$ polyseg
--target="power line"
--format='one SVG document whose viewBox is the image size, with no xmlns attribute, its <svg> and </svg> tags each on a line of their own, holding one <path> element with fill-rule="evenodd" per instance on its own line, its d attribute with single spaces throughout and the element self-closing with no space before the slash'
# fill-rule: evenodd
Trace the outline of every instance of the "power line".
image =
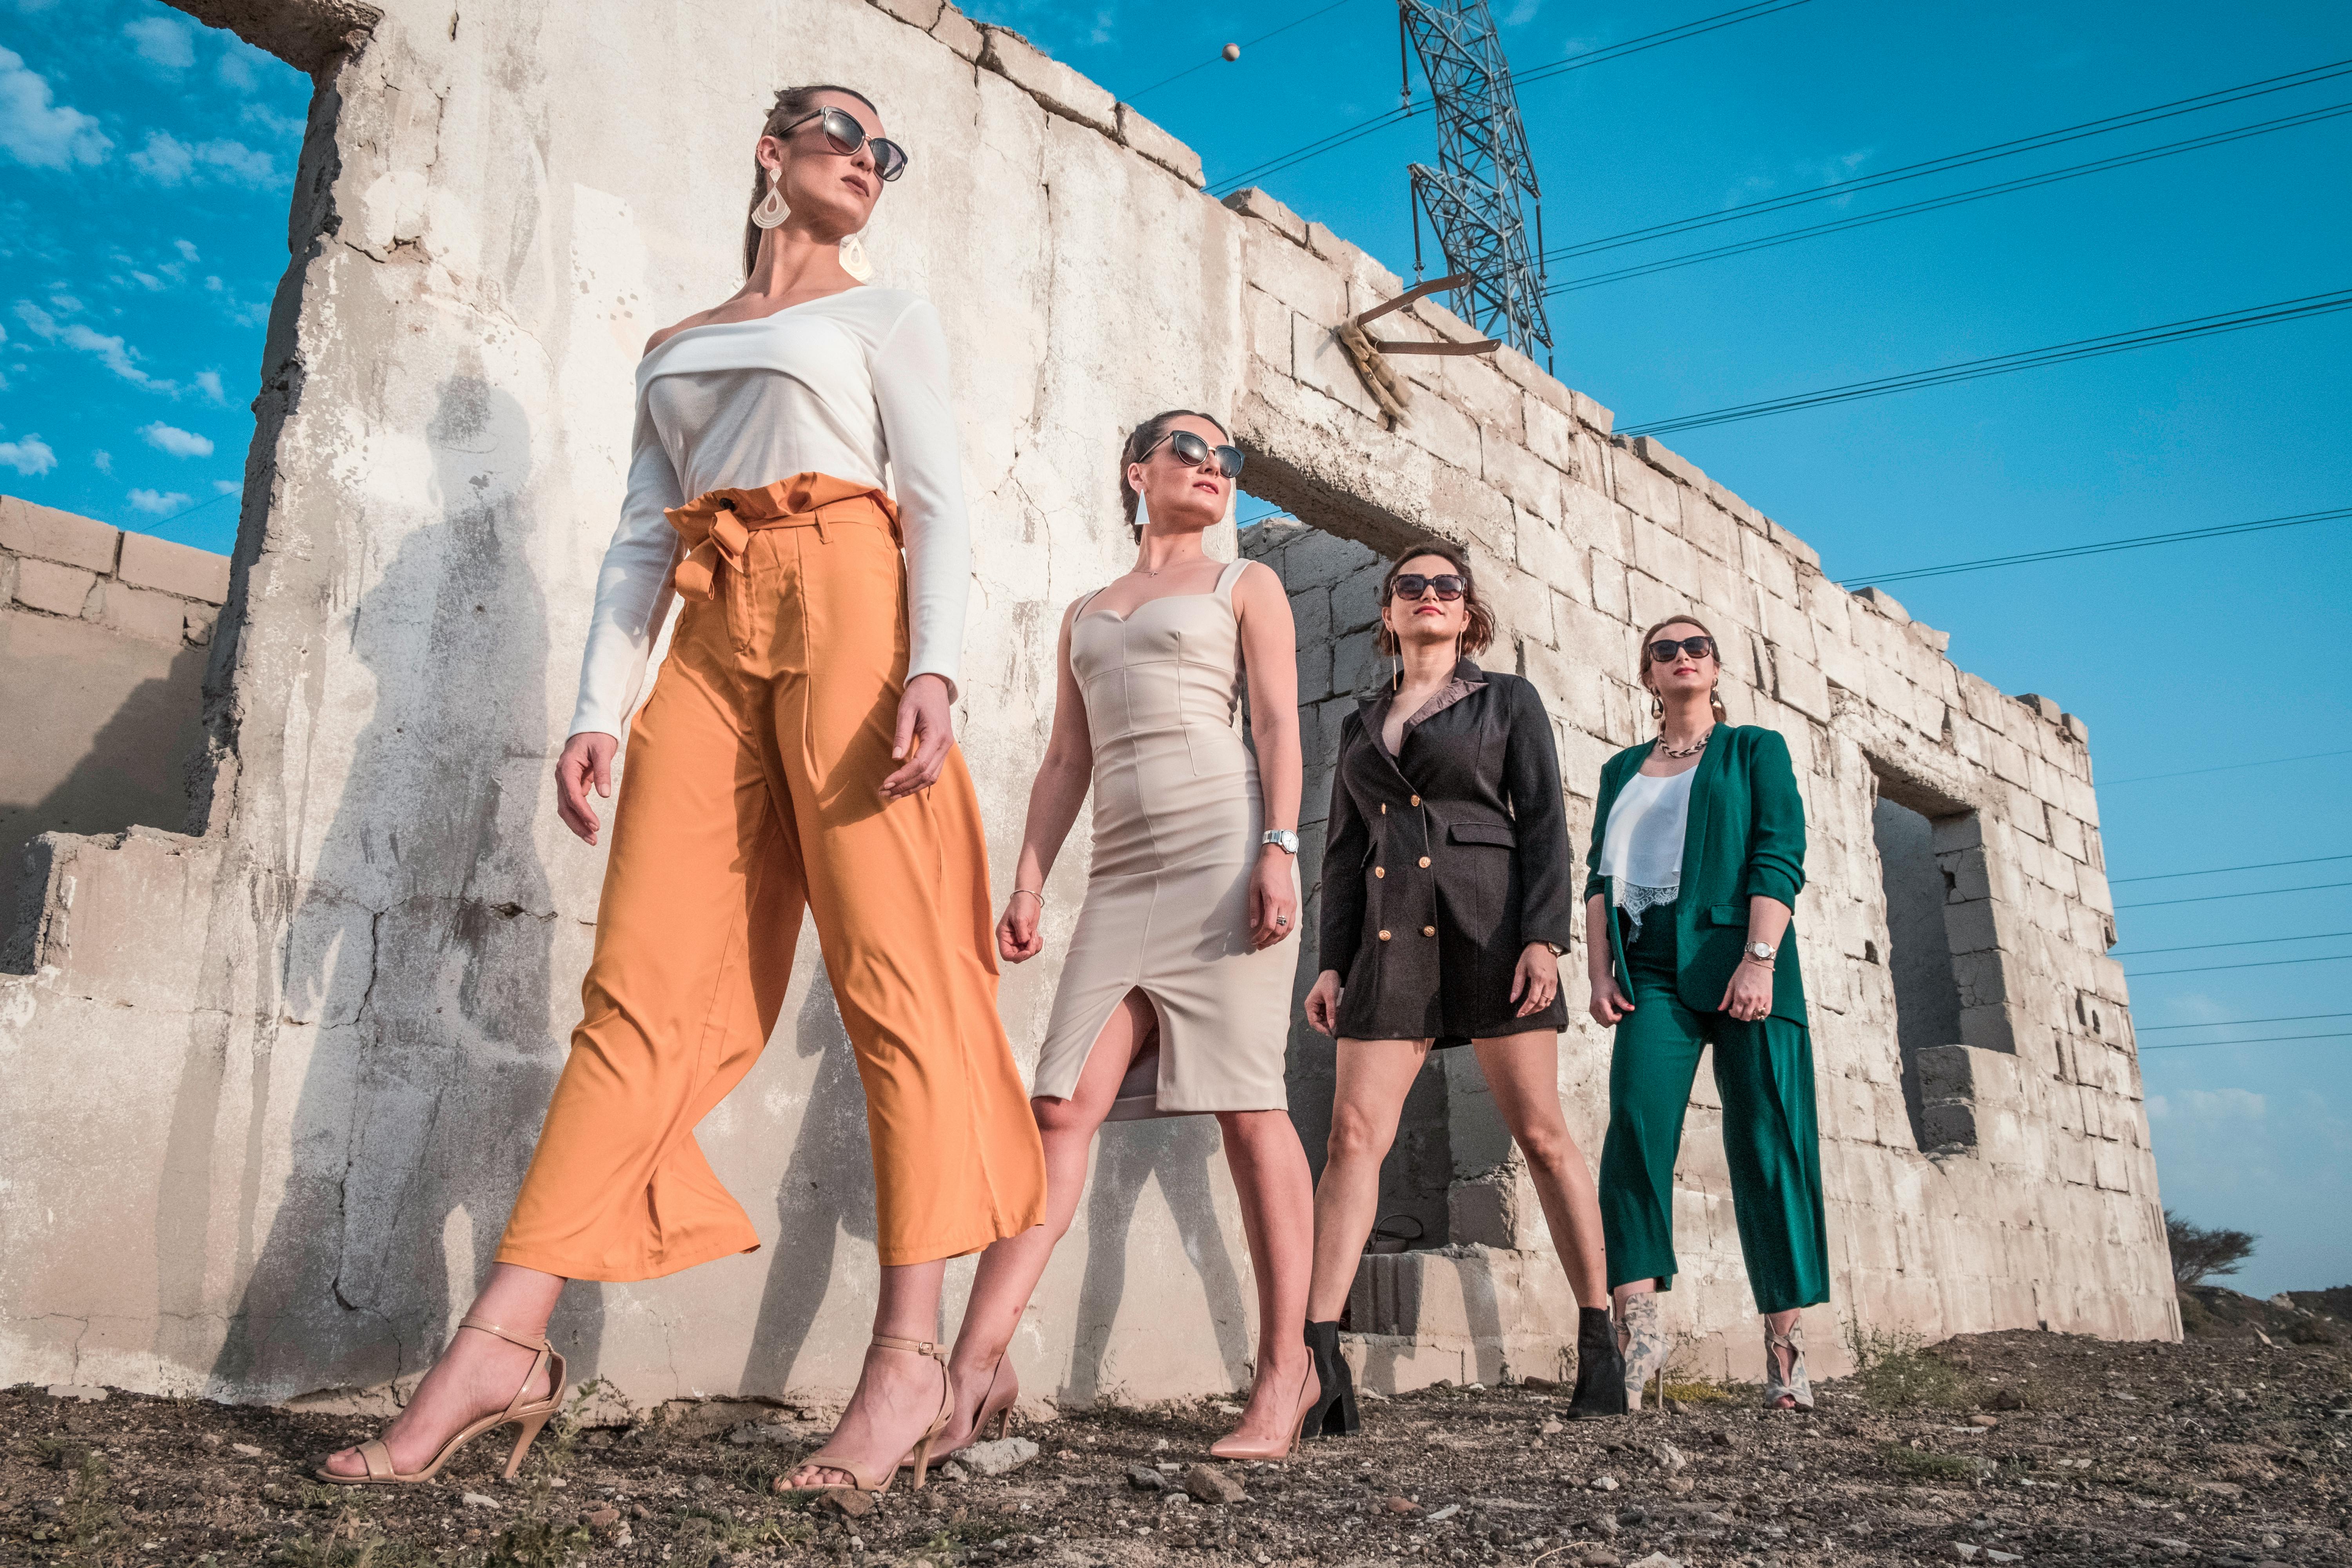
<svg viewBox="0 0 2352 1568">
<path fill-rule="evenodd" d="M 2229 964 L 2185 967 L 2170 970 L 2133 973 L 2128 977 L 2135 981 L 2164 975 L 2207 973 L 2252 967 L 2278 967 L 2321 962 L 2352 960 L 2352 953 L 2304 958 Z"/>
<path fill-rule="evenodd" d="M 2121 784 L 2160 780 L 2329 758 L 2352 754 L 2352 748 L 2307 753 L 2283 758 L 2220 765 L 2105 781 L 2097 787 L 2109 788 Z"/>
<path fill-rule="evenodd" d="M 1332 2 L 1255 37 L 1242 41 L 1239 47 L 1244 49 L 1251 48 L 1348 5 L 1355 4 L 1357 0 L 1332 0 Z M 1216 64 L 1223 63 L 1225 58 L 1220 53 L 1129 95 L 1126 100 L 1132 104 L 1142 97 Z"/>
<path fill-rule="evenodd" d="M 2128 878 L 2108 878 L 2109 886 L 2155 879 L 2168 879 L 2221 874 L 2261 868 L 2276 868 L 2284 867 L 2352 859 L 2352 854 L 2307 858 L 2273 862 L 2255 863 L 2200 870 L 2144 875 Z"/>
<path fill-rule="evenodd" d="M 2198 111 L 2352 74 L 2349 58 L 2214 91 L 1856 177 L 1813 189 L 1769 197 L 1555 248 L 1545 255 L 1547 259 L 1562 259 L 1823 201 L 1846 198 L 1860 192 Z"/>
<path fill-rule="evenodd" d="M 2326 1041 L 2352 1039 L 2352 1034 L 2253 1037 L 2253 1039 L 2242 1040 L 2161 1044 L 2142 1048 L 2148 1051 L 2164 1050 L 2294 1041 Z"/>
<path fill-rule="evenodd" d="M 2352 1016 L 2352 1013 L 2325 1013 L 2317 1015 L 2281 1016 L 2266 1017 L 2137 1027 L 2136 1034 L 2143 1034 L 2181 1029 L 2239 1026 L 2292 1021 L 2309 1021 Z"/>
<path fill-rule="evenodd" d="M 2352 519 L 2352 506 L 2241 522 L 2113 540 L 1946 564 L 1840 579 L 1840 585 L 1850 590 L 1861 585 L 1895 583 L 2172 543 Z"/>
<path fill-rule="evenodd" d="M 1512 77 L 1518 87 L 1613 60 L 1809 4 L 1811 0 L 1766 0 L 1598 48 Z M 1261 162 L 1225 181 L 1213 193 L 1221 197 L 1390 127 L 1403 123 L 1430 111 L 1431 102 L 1424 100 L 1384 112 Z"/>
<path fill-rule="evenodd" d="M 2305 935 L 2188 944 L 2182 946 L 2151 949 L 2135 949 L 2117 952 L 2112 951 L 2106 955 L 2118 960 L 2180 952 L 2199 952 L 2251 945 L 2270 945 L 2284 942 L 2330 939 L 2352 936 L 2352 931 L 2315 933 Z"/>
<path fill-rule="evenodd" d="M 1548 295 L 1564 294 L 1770 248 L 2032 189 L 2174 155 L 2311 124 L 2352 113 L 2352 101 L 2229 131 L 1911 203 L 1875 213 L 1862 214 L 1566 280 L 1547 289 Z"/>
<path fill-rule="evenodd" d="M 1730 406 L 1620 429 L 1627 436 L 1655 436 L 2038 368 L 2157 345 L 2352 310 L 2352 288 L 2008 353 L 1850 384 L 1815 392 Z"/>
<path fill-rule="evenodd" d="M 2336 883 L 2208 895 L 2116 905 L 2116 911 L 2143 908 L 2237 900 L 2253 897 L 2263 897 L 2311 890 L 2325 890 L 2352 887 L 2352 880 Z"/>
</svg>

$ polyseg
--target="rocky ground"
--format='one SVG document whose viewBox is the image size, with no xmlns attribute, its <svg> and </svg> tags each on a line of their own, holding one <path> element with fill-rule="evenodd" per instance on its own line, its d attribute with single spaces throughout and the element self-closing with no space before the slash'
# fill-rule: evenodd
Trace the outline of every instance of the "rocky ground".
<svg viewBox="0 0 2352 1568">
<path fill-rule="evenodd" d="M 822 1435 L 821 1423 L 772 1408 L 678 1406 L 629 1428 L 551 1427 L 516 1483 L 499 1483 L 488 1437 L 429 1487 L 357 1492 L 309 1482 L 303 1460 L 362 1434 L 352 1419 L 71 1390 L 0 1391 L 0 1562 L 105 1564 L 467 1565 L 801 1563 L 1116 1568 L 1145 1563 L 1339 1565 L 1396 1562 L 1529 1565 L 2163 1563 L 2344 1564 L 2352 1559 L 2352 1331 L 2293 1303 L 2222 1319 L 2185 1344 L 2120 1344 L 2033 1331 L 1962 1338 L 1932 1348 L 1872 1343 L 1863 1374 L 1822 1385 L 1814 1415 L 1765 1415 L 1748 1388 L 1677 1384 L 1671 1411 L 1606 1422 L 1564 1424 L 1565 1391 L 1544 1385 L 1431 1390 L 1367 1405 L 1360 1436 L 1310 1443 L 1286 1466 L 1207 1466 L 1199 1458 L 1228 1418 L 1216 1407 L 1076 1413 L 1037 1425 L 919 1493 L 899 1486 L 856 1516 L 772 1485 Z"/>
</svg>

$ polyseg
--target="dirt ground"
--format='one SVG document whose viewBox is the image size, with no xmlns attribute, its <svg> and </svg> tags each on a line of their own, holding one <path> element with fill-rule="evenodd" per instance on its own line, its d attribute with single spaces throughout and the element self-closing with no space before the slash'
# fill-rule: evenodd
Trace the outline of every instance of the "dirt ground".
<svg viewBox="0 0 2352 1568">
<path fill-rule="evenodd" d="M 1671 1411 L 1565 1425 L 1566 1391 L 1547 1385 L 1430 1390 L 1367 1405 L 1360 1436 L 1311 1442 L 1285 1466 L 1202 1466 L 1201 1456 L 1228 1419 L 1213 1403 L 1178 1410 L 1074 1412 L 1016 1432 L 1039 1451 L 999 1475 L 953 1474 L 916 1493 L 901 1482 L 862 1516 L 773 1489 L 774 1479 L 823 1436 L 823 1416 L 748 1405 L 674 1407 L 626 1429 L 550 1426 L 517 1482 L 495 1479 L 504 1447 L 481 1438 L 433 1486 L 354 1492 L 307 1481 L 305 1460 L 365 1434 L 355 1420 L 122 1394 L 93 1400 L 27 1387 L 0 1393 L 0 1562 L 90 1564 L 505 1565 L 648 1563 L 1045 1564 L 1061 1568 L 1428 1563 L 1496 1564 L 2115 1563 L 2352 1564 L 2352 1333 L 2333 1319 L 2280 1308 L 2213 1313 L 2210 1336 L 2178 1344 L 2120 1344 L 2036 1331 L 1967 1337 L 1923 1351 L 1895 1341 L 1867 1343 L 1864 1373 L 1821 1386 L 1813 1415 L 1764 1414 L 1751 1387 L 1676 1384 Z"/>
</svg>

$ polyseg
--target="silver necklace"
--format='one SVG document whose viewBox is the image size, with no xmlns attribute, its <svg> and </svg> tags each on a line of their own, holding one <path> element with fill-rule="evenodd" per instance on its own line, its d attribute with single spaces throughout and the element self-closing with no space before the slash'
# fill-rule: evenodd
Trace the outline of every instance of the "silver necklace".
<svg viewBox="0 0 2352 1568">
<path fill-rule="evenodd" d="M 1696 754 L 1704 750 L 1711 738 L 1711 730 L 1685 748 L 1678 749 L 1669 746 L 1662 731 L 1654 744 L 1654 750 L 1662 756 L 1675 759 L 1686 758 Z"/>
</svg>

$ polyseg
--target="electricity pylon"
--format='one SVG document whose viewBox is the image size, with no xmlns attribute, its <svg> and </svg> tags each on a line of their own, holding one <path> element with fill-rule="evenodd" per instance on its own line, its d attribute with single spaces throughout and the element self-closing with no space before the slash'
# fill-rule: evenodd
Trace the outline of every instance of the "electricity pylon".
<svg viewBox="0 0 2352 1568">
<path fill-rule="evenodd" d="M 1410 164 L 1418 274 L 1420 214 L 1426 210 L 1451 272 L 1468 274 L 1472 281 L 1452 292 L 1456 314 L 1529 356 L 1552 343 L 1542 292 L 1540 192 L 1516 102 L 1510 68 L 1485 0 L 1399 0 L 1402 41 L 1418 55 L 1433 94 L 1438 130 L 1438 165 Z M 1529 247 L 1526 213 L 1533 211 L 1536 244 Z M 1406 98 L 1412 96 L 1407 62 Z"/>
</svg>

